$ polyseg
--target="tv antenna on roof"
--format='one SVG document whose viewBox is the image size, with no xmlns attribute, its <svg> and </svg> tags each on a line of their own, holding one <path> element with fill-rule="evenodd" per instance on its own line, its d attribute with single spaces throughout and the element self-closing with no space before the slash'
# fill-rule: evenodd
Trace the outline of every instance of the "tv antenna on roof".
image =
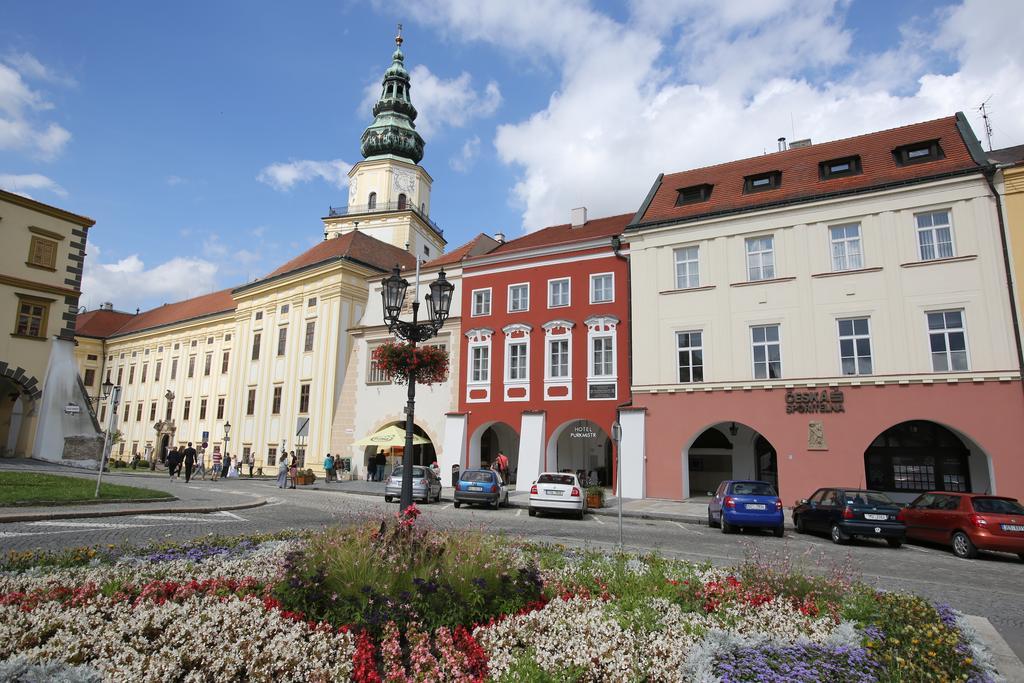
<svg viewBox="0 0 1024 683">
<path fill-rule="evenodd" d="M 992 99 L 992 94 L 976 109 L 981 112 L 984 126 L 989 153 L 992 151 L 991 135 L 993 131 L 989 115 L 987 111 L 987 104 Z"/>
</svg>

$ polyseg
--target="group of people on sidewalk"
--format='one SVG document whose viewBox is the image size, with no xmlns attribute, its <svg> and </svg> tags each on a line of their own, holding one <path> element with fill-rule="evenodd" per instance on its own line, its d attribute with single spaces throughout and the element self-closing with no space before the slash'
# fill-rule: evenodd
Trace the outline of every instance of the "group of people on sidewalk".
<svg viewBox="0 0 1024 683">
<path fill-rule="evenodd" d="M 287 488 L 296 489 L 296 480 L 298 472 L 298 458 L 294 451 L 289 452 L 283 452 L 279 462 L 278 471 L 277 486 L 282 489 Z"/>
<path fill-rule="evenodd" d="M 193 475 L 200 476 L 206 481 L 208 474 L 213 482 L 221 477 L 228 478 L 236 478 L 240 476 L 243 467 L 248 466 L 248 477 L 253 479 L 253 472 L 255 464 L 255 457 L 251 454 L 242 457 L 240 461 L 235 460 L 227 453 L 221 454 L 220 450 L 215 450 L 210 457 L 210 468 L 206 467 L 206 455 L 204 449 L 195 449 L 192 442 L 188 442 L 187 446 L 179 450 L 176 446 L 172 446 L 165 456 L 165 460 L 170 479 L 179 478 L 184 467 L 186 483 L 190 482 Z"/>
</svg>

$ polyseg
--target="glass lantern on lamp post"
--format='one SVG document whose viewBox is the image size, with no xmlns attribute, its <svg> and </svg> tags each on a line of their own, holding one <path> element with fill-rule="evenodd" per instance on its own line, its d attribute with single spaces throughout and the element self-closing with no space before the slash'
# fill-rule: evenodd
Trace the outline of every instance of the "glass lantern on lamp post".
<svg viewBox="0 0 1024 683">
<path fill-rule="evenodd" d="M 228 446 L 229 442 L 229 436 L 231 428 L 232 427 L 229 421 L 224 424 L 224 454 L 226 458 L 229 454 Z"/>
<path fill-rule="evenodd" d="M 383 280 L 381 293 L 383 302 L 384 318 L 390 332 L 400 339 L 407 340 L 412 347 L 433 337 L 438 333 L 449 315 L 454 285 L 447 280 L 443 268 L 439 272 L 437 279 L 429 285 L 429 293 L 425 296 L 429 320 L 418 322 L 419 300 L 419 263 L 417 259 L 415 295 L 412 304 L 412 322 L 407 322 L 399 318 L 409 284 L 401 275 L 400 268 L 396 265 L 391 275 Z M 402 486 L 400 500 L 400 507 L 402 511 L 412 505 L 412 479 L 415 389 L 416 385 L 414 371 L 410 368 L 408 380 L 405 445 L 402 461 Z"/>
<path fill-rule="evenodd" d="M 102 475 L 108 459 L 108 449 L 112 447 L 111 440 L 116 424 L 117 418 L 117 413 L 120 397 L 121 387 L 113 385 L 108 378 L 101 386 L 103 400 L 110 400 L 110 418 L 104 434 L 104 441 L 99 464 L 95 495 L 98 499 L 100 490 Z"/>
</svg>

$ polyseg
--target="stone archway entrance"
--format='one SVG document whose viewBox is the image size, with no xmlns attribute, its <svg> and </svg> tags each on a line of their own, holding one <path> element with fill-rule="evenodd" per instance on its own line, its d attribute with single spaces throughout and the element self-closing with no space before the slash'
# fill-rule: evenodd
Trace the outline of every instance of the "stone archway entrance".
<svg viewBox="0 0 1024 683">
<path fill-rule="evenodd" d="M 21 368 L 13 368 L 4 363 L 0 363 L 0 455 L 7 457 L 30 455 L 32 447 L 26 427 L 26 421 L 34 417 L 38 400 L 41 395 L 37 381 L 34 377 L 27 376 Z"/>
<path fill-rule="evenodd" d="M 593 482 L 601 486 L 610 487 L 614 486 L 614 470 L 611 439 L 602 427 L 590 420 L 581 419 L 567 422 L 554 431 L 549 441 L 547 463 L 548 468 L 558 471 L 570 471 L 576 473 L 583 483 Z"/>
<path fill-rule="evenodd" d="M 927 491 L 978 492 L 991 492 L 992 484 L 990 479 L 987 455 L 967 438 L 940 424 L 924 420 L 915 420 L 897 424 L 878 435 L 864 452 L 866 482 L 868 487 L 888 492 L 901 499 L 901 494 L 914 495 Z"/>
<path fill-rule="evenodd" d="M 684 473 L 683 490 L 684 498 L 712 495 L 722 481 L 733 479 L 753 479 L 769 482 L 778 489 L 778 469 L 776 448 L 762 435 L 747 425 L 733 421 L 713 424 L 698 434 L 684 452 Z"/>
<path fill-rule="evenodd" d="M 155 452 L 152 456 L 153 460 L 150 464 L 152 470 L 156 462 L 165 462 L 167 452 L 174 443 L 174 439 L 176 427 L 173 421 L 167 420 L 157 422 L 154 426 L 156 433 L 156 440 L 157 448 Z"/>
</svg>

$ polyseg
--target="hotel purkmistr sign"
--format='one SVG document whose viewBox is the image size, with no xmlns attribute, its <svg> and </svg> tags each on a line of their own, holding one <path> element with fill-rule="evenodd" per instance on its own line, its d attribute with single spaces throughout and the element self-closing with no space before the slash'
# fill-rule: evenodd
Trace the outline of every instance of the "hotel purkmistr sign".
<svg viewBox="0 0 1024 683">
<path fill-rule="evenodd" d="M 785 398 L 786 414 L 800 413 L 813 414 L 845 413 L 844 394 L 840 389 L 817 389 L 803 390 L 787 389 Z"/>
</svg>

